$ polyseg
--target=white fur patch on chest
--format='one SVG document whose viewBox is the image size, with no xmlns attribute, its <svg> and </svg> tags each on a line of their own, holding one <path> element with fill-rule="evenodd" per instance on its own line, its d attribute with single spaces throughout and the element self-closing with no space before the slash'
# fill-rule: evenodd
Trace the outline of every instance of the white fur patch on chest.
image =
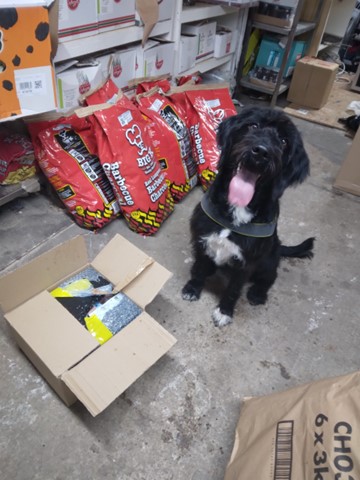
<svg viewBox="0 0 360 480">
<path fill-rule="evenodd" d="M 254 214 L 246 207 L 233 206 L 232 210 L 233 224 L 237 226 L 241 224 L 248 223 L 251 221 L 254 216 Z"/>
<path fill-rule="evenodd" d="M 207 236 L 202 237 L 202 240 L 204 243 L 206 254 L 214 261 L 217 266 L 224 265 L 234 258 L 243 261 L 243 257 L 241 249 L 235 243 L 228 239 L 229 234 L 230 235 L 231 231 L 227 229 L 223 229 L 218 233 L 214 233 Z"/>
</svg>

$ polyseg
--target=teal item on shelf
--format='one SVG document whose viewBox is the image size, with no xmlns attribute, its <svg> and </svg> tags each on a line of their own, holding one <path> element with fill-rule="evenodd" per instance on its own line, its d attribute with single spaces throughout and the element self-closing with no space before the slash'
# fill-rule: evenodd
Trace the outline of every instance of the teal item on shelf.
<svg viewBox="0 0 360 480">
<path fill-rule="evenodd" d="M 264 35 L 261 41 L 260 48 L 255 62 L 255 66 L 262 67 L 279 72 L 285 50 L 286 40 L 282 41 L 283 37 Z M 298 40 L 292 42 L 290 52 L 285 66 L 284 73 L 284 78 L 291 76 L 292 73 L 295 67 L 296 61 L 304 56 L 306 51 L 307 42 L 303 41 L 296 41 Z"/>
</svg>

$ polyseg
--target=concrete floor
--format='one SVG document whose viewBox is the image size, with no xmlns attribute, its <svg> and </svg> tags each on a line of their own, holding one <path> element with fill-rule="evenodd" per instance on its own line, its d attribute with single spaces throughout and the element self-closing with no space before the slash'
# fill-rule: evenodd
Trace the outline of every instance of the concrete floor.
<svg viewBox="0 0 360 480">
<path fill-rule="evenodd" d="M 17 200 L 0 209 L 0 267 L 3 272 L 11 270 L 47 249 L 77 234 L 84 234 L 94 254 L 116 233 L 120 233 L 173 272 L 173 276 L 147 310 L 178 339 L 177 344 L 103 413 L 94 419 L 79 402 L 68 409 L 42 379 L 12 341 L 4 319 L 0 317 L 0 427 L 0 464 L 2 480 L 221 480 L 233 446 L 234 433 L 243 397 L 263 395 L 322 378 L 348 373 L 358 369 L 360 336 L 359 315 L 360 230 L 359 197 L 333 192 L 332 184 L 351 142 L 343 132 L 294 119 L 302 133 L 311 159 L 312 175 L 304 185 L 286 192 L 283 198 L 279 232 L 285 243 L 296 243 L 309 236 L 316 236 L 315 258 L 311 261 L 283 261 L 276 284 L 272 289 L 266 306 L 252 307 L 243 299 L 239 302 L 233 324 L 220 330 L 212 325 L 211 313 L 217 301 L 215 293 L 205 292 L 199 302 L 190 304 L 181 300 L 180 291 L 188 276 L 191 263 L 188 229 L 189 215 L 202 194 L 199 186 L 180 204 L 155 237 L 143 238 L 131 232 L 122 220 L 117 220 L 96 235 L 80 229 L 42 194 Z"/>
</svg>

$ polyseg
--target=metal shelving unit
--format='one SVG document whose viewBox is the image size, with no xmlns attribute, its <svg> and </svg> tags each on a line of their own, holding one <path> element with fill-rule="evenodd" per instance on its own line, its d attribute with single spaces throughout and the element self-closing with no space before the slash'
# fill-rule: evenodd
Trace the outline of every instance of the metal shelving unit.
<svg viewBox="0 0 360 480">
<path fill-rule="evenodd" d="M 238 7 L 226 7 L 219 5 L 213 5 L 205 3 L 197 3 L 192 6 L 183 6 L 180 15 L 180 22 L 185 23 L 203 20 L 221 16 L 229 14 L 238 14 Z"/>
<path fill-rule="evenodd" d="M 236 77 L 236 87 L 234 96 L 239 95 L 240 87 L 241 86 L 271 95 L 271 99 L 270 106 L 275 106 L 279 95 L 283 93 L 289 88 L 290 80 L 283 78 L 286 64 L 289 56 L 292 44 L 295 38 L 300 35 L 309 32 L 314 32 L 321 12 L 323 0 L 318 0 L 318 6 L 316 16 L 313 22 L 305 22 L 299 21 L 305 0 L 299 0 L 291 28 L 278 27 L 261 22 L 255 20 L 256 7 L 251 9 L 245 33 L 242 54 L 238 65 Z M 250 82 L 249 77 L 243 77 L 242 75 L 248 43 L 251 33 L 255 27 L 263 31 L 279 34 L 286 38 L 286 43 L 282 60 L 276 82 L 273 88 L 260 81 L 257 83 Z"/>
<path fill-rule="evenodd" d="M 143 26 L 131 26 L 111 31 L 99 33 L 89 37 L 65 41 L 59 43 L 56 55 L 54 59 L 55 63 L 76 58 L 110 48 L 117 47 L 132 43 L 141 41 L 143 37 Z M 172 28 L 172 20 L 165 20 L 156 24 L 150 36 L 158 36 L 170 33 Z"/>
<path fill-rule="evenodd" d="M 178 0 L 178 7 L 175 12 L 175 16 L 171 40 L 175 41 L 175 56 L 179 53 L 179 49 L 178 45 L 181 33 L 181 26 L 186 23 L 209 19 L 210 20 L 215 19 L 226 26 L 237 32 L 236 45 L 234 52 L 221 58 L 210 58 L 196 64 L 193 68 L 181 73 L 181 75 L 188 75 L 198 71 L 202 73 L 222 67 L 221 68 L 234 73 L 237 62 L 239 58 L 238 46 L 242 44 L 242 39 L 245 31 L 245 27 L 248 13 L 250 7 L 258 5 L 258 1 L 249 0 L 233 6 L 231 1 L 224 5 L 208 3 L 204 0 L 204 2 L 196 2 L 194 5 L 188 6 L 183 5 L 182 0 Z M 175 76 L 179 74 L 177 67 L 178 63 L 176 58 L 174 72 Z"/>
<path fill-rule="evenodd" d="M 18 184 L 12 185 L 0 185 L 0 207 L 13 200 L 17 198 L 26 196 L 29 194 L 39 192 L 41 188 L 40 178 L 37 176 L 30 178 L 23 181 Z"/>
<path fill-rule="evenodd" d="M 174 19 L 163 21 L 157 23 L 151 33 L 151 37 L 161 36 L 166 35 L 168 39 L 175 42 L 175 57 L 179 52 L 178 46 L 182 24 L 207 19 L 221 18 L 229 15 L 237 18 L 240 9 L 246 9 L 259 3 L 252 0 L 245 2 L 238 7 L 225 6 L 199 2 L 191 6 L 184 6 L 181 0 L 175 0 L 174 5 Z M 130 26 L 112 31 L 104 32 L 84 38 L 65 41 L 59 43 L 56 55 L 54 61 L 57 63 L 67 60 L 76 58 L 110 48 L 122 46 L 135 42 L 141 41 L 143 36 L 143 26 Z M 204 72 L 222 65 L 231 61 L 233 54 L 221 59 L 211 59 L 200 63 L 192 70 Z M 193 73 L 190 71 L 185 73 Z"/>
</svg>

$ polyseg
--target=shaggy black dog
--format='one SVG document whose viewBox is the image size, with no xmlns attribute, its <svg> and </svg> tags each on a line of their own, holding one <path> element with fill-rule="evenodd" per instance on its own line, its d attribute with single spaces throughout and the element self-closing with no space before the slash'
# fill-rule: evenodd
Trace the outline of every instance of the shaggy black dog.
<svg viewBox="0 0 360 480">
<path fill-rule="evenodd" d="M 247 107 L 240 114 L 230 117 L 220 124 L 217 135 L 220 152 L 217 176 L 200 203 L 196 206 L 191 219 L 192 242 L 195 261 L 191 270 L 191 278 L 182 289 L 183 299 L 191 301 L 198 300 L 207 277 L 215 273 L 217 268 L 226 269 L 228 284 L 213 315 L 213 320 L 216 326 L 223 326 L 231 322 L 236 303 L 246 282 L 251 284 L 247 294 L 248 301 L 254 305 L 264 304 L 267 299 L 267 293 L 277 277 L 277 270 L 281 256 L 304 258 L 312 258 L 314 238 L 309 238 L 297 246 L 290 247 L 281 245 L 277 232 L 277 222 L 279 215 L 279 200 L 286 188 L 303 181 L 309 175 L 309 160 L 304 148 L 300 134 L 290 119 L 280 110 L 268 108 Z"/>
</svg>

